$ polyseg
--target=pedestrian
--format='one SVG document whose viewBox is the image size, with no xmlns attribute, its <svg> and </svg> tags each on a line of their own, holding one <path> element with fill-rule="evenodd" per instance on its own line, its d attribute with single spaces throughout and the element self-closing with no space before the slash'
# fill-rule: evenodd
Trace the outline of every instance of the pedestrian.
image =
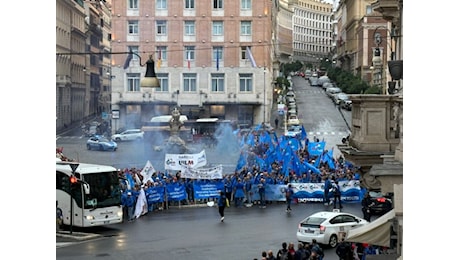
<svg viewBox="0 0 460 260">
<path fill-rule="evenodd" d="M 224 222 L 224 212 L 226 205 L 226 201 L 227 199 L 225 195 L 224 191 L 220 191 L 220 195 L 218 201 L 218 210 L 221 217 L 221 222 Z"/>
<path fill-rule="evenodd" d="M 275 258 L 272 250 L 268 250 L 267 253 L 267 258 L 265 259 L 269 260 L 273 260 L 277 259 Z"/>
<path fill-rule="evenodd" d="M 289 184 L 288 185 L 285 192 L 286 200 L 287 205 L 286 212 L 291 212 L 291 205 L 293 197 L 294 190 L 293 192 L 292 186 L 293 185 Z"/>
<path fill-rule="evenodd" d="M 288 254 L 287 243 L 285 242 L 282 243 L 282 248 L 278 250 L 276 258 L 278 260 L 287 260 Z"/>
<path fill-rule="evenodd" d="M 288 260 L 295 260 L 295 255 L 296 251 L 295 246 L 293 242 L 289 242 L 288 249 L 287 247 L 288 253 Z"/>
<path fill-rule="evenodd" d="M 323 250 L 319 244 L 318 244 L 316 239 L 313 239 L 312 241 L 311 248 L 312 256 L 314 252 L 317 257 L 317 259 L 322 260 L 324 258 L 324 254 Z"/>
<path fill-rule="evenodd" d="M 277 118 L 275 118 L 275 128 L 278 129 L 279 121 L 279 119 Z"/>
<path fill-rule="evenodd" d="M 125 207 L 127 215 L 128 221 L 129 222 L 133 221 L 134 219 L 134 207 L 136 203 L 134 196 L 133 197 L 132 192 L 128 191 L 126 195 L 127 196 L 122 196 L 122 205 Z"/>
<path fill-rule="evenodd" d="M 237 182 L 234 186 L 234 193 L 235 207 L 239 208 L 242 207 L 245 194 L 244 193 L 244 184 L 241 179 L 240 177 Z"/>
<path fill-rule="evenodd" d="M 369 192 L 366 192 L 365 196 L 364 197 L 361 202 L 362 206 L 363 217 L 366 221 L 370 222 L 371 217 L 370 208 L 373 204 L 373 203 L 371 200 L 371 198 Z"/>
<path fill-rule="evenodd" d="M 336 208 L 336 204 L 338 200 L 339 203 L 339 208 L 342 209 L 343 207 L 342 208 L 341 198 L 341 194 L 340 187 L 337 180 L 336 180 L 334 176 L 332 178 L 331 186 L 331 190 L 334 198 L 333 207 L 335 210 Z"/>
<path fill-rule="evenodd" d="M 258 207 L 266 208 L 266 202 L 265 193 L 266 185 L 265 180 L 262 176 L 258 185 L 258 191 L 259 193 L 261 206 Z"/>
<path fill-rule="evenodd" d="M 262 256 L 261 260 L 267 260 L 267 252 L 266 251 L 262 251 L 261 257 Z"/>
<path fill-rule="evenodd" d="M 307 260 L 309 256 L 305 250 L 304 247 L 303 243 L 298 243 L 298 247 L 295 253 L 295 260 Z"/>
<path fill-rule="evenodd" d="M 325 179 L 324 184 L 324 188 L 323 201 L 324 205 L 328 205 L 329 203 L 329 191 L 331 187 L 331 181 L 330 181 L 328 176 L 326 176 Z"/>
<path fill-rule="evenodd" d="M 341 241 L 337 246 L 336 249 L 336 254 L 338 255 L 339 259 L 340 260 L 353 260 L 353 252 L 351 248 L 351 246 L 348 242 L 347 243 L 343 237 Z"/>
<path fill-rule="evenodd" d="M 246 201 L 246 205 L 248 206 L 252 206 L 252 192 L 253 194 L 252 189 L 252 181 L 254 181 L 250 178 L 251 176 L 251 174 L 249 172 L 248 174 L 244 179 L 244 190 Z"/>
</svg>

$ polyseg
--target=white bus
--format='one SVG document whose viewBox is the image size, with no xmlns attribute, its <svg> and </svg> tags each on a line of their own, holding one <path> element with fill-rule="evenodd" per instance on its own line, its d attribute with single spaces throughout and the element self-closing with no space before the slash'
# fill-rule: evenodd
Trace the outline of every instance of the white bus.
<svg viewBox="0 0 460 260">
<path fill-rule="evenodd" d="M 61 209 L 63 217 L 63 224 L 66 225 L 80 227 L 89 227 L 121 223 L 123 219 L 123 214 L 121 202 L 121 193 L 117 170 L 111 166 L 61 161 L 56 160 L 56 199 L 57 207 Z M 77 177 L 78 183 L 71 183 L 71 176 Z M 72 166 L 77 168 L 72 171 Z M 73 214 L 73 219 L 70 218 Z"/>
</svg>

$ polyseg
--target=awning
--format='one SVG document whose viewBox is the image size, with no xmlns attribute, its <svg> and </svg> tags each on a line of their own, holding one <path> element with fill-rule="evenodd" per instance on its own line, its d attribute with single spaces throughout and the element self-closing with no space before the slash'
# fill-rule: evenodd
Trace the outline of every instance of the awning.
<svg viewBox="0 0 460 260">
<path fill-rule="evenodd" d="M 347 241 L 351 242 L 366 243 L 374 245 L 389 247 L 390 245 L 390 237 L 392 221 L 395 217 L 395 213 L 394 209 L 387 213 L 370 223 L 354 229 L 352 229 L 348 232 L 346 240 Z"/>
</svg>

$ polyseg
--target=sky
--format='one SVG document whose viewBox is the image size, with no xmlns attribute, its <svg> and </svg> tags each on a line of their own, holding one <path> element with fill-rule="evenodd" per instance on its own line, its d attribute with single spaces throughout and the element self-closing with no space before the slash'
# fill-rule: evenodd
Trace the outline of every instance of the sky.
<svg viewBox="0 0 460 260">
<path fill-rule="evenodd" d="M 12 231 L 4 231 L 4 236 L 8 238 L 3 245 L 4 253 L 19 254 L 24 257 L 45 254 L 55 258 L 55 229 L 54 225 L 55 195 L 54 191 L 55 111 L 55 3 L 48 0 L 49 8 L 43 8 L 44 1 L 28 1 L 27 8 L 20 8 L 21 16 L 27 18 L 11 27 L 11 19 L 7 14 L 1 17 L 4 34 L 8 32 L 1 44 L 3 51 L 3 71 L 2 133 L 4 145 L 3 173 L 7 180 L 0 191 L 5 201 L 15 200 L 13 205 L 8 206 L 0 218 Z M 459 92 L 460 86 L 456 77 L 459 73 L 457 63 L 460 59 L 456 40 L 458 9 L 453 7 L 457 2 L 452 0 L 450 4 L 429 5 L 420 1 L 406 1 L 404 8 L 404 135 L 404 174 L 405 192 L 404 215 L 407 219 L 404 223 L 404 253 L 406 257 L 416 255 L 420 244 L 427 241 L 418 240 L 419 234 L 427 231 L 419 229 L 426 224 L 411 220 L 422 219 L 427 221 L 438 220 L 443 211 L 455 211 L 459 193 L 455 192 L 459 174 L 455 163 L 458 159 L 459 136 L 457 132 Z M 431 226 L 435 225 L 436 237 L 443 237 L 443 232 L 455 234 L 451 226 L 445 228 L 444 224 L 430 222 Z M 449 259 L 451 252 L 446 247 L 436 253 L 438 259 Z M 43 244 L 36 241 L 48 241 Z M 25 244 L 29 250 L 23 250 Z"/>
</svg>

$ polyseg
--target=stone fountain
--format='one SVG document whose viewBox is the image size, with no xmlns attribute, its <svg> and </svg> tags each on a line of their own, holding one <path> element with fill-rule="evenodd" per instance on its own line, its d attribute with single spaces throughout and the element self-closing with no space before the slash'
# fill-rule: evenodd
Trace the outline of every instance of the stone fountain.
<svg viewBox="0 0 460 260">
<path fill-rule="evenodd" d="M 182 121 L 180 121 L 180 111 L 175 107 L 172 112 L 171 114 L 172 116 L 169 122 L 170 130 L 170 134 L 169 138 L 165 141 L 164 149 L 166 153 L 175 154 L 180 154 L 189 153 L 190 149 L 186 146 L 186 144 L 184 140 L 180 138 L 179 133 L 180 128 L 184 125 Z"/>
</svg>

